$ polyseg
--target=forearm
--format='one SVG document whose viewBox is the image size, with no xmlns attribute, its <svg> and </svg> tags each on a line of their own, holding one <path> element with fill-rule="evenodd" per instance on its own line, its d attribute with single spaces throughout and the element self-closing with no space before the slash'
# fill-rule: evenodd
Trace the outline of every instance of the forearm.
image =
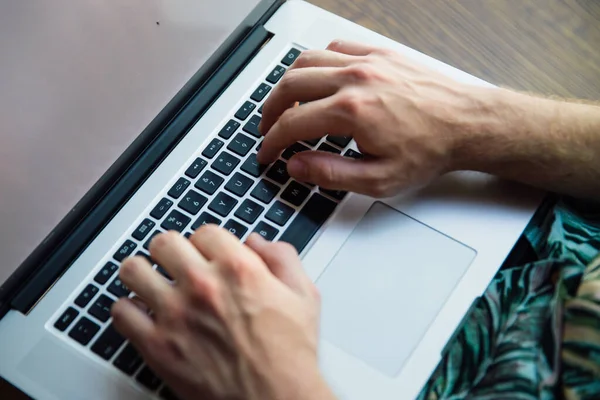
<svg viewBox="0 0 600 400">
<path fill-rule="evenodd" d="M 577 197 L 600 200 L 600 107 L 592 105 L 572 103 L 535 97 L 500 89 L 485 89 L 480 92 L 481 99 L 478 103 L 478 111 L 476 119 L 465 131 L 464 138 L 457 142 L 453 168 L 482 171 L 549 190 Z"/>
</svg>

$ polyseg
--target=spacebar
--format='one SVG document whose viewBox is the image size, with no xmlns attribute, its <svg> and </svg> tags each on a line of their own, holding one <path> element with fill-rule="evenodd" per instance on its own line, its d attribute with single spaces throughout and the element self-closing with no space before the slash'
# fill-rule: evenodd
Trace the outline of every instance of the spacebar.
<svg viewBox="0 0 600 400">
<path fill-rule="evenodd" d="M 294 246 L 300 254 L 309 242 L 333 212 L 337 204 L 319 194 L 315 193 L 309 200 L 279 239 L 281 241 L 287 242 Z"/>
</svg>

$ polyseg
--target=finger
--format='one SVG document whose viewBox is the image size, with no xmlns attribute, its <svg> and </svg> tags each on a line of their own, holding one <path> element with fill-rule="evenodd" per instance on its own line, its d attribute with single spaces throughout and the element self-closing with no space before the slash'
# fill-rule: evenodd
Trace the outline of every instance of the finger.
<svg viewBox="0 0 600 400">
<path fill-rule="evenodd" d="M 267 268 L 261 258 L 239 241 L 237 237 L 225 230 L 215 225 L 204 225 L 199 229 L 189 239 L 196 247 L 208 260 L 215 261 L 223 270 L 232 269 L 224 272 L 230 272 L 236 275 L 244 273 L 241 269 L 250 270 L 257 272 L 261 270 L 266 271 Z"/>
<path fill-rule="evenodd" d="M 379 50 L 379 48 L 374 46 L 362 43 L 349 41 L 339 40 L 335 40 L 328 45 L 327 50 L 344 54 L 348 55 L 359 56 L 365 56 L 370 54 Z"/>
<path fill-rule="evenodd" d="M 338 68 L 319 68 L 311 67 L 287 72 L 264 104 L 261 122 L 259 126 L 259 132 L 266 134 L 286 110 L 293 106 L 295 102 L 308 102 L 324 98 L 336 94 L 343 84 Z"/>
<path fill-rule="evenodd" d="M 320 138 L 328 134 L 344 136 L 351 136 L 353 127 L 347 122 L 342 113 L 336 110 L 337 95 L 302 105 L 286 111 L 271 128 L 266 135 L 257 156 L 258 163 L 269 164 L 276 160 L 281 151 L 298 141 Z"/>
<path fill-rule="evenodd" d="M 119 274 L 121 281 L 130 289 L 143 299 L 149 307 L 155 310 L 160 309 L 162 300 L 171 294 L 173 289 L 166 280 L 161 277 L 157 272 L 153 270 L 149 262 L 143 257 L 136 256 L 126 259 L 122 265 Z"/>
<path fill-rule="evenodd" d="M 310 182 L 323 188 L 335 190 L 342 190 L 372 195 L 381 190 L 380 186 L 387 175 L 388 169 L 382 161 L 377 159 L 364 160 L 357 160 L 326 152 L 313 151 L 299 153 L 293 156 L 288 163 L 288 173 L 294 178 L 303 182 Z"/>
<path fill-rule="evenodd" d="M 208 262 L 189 241 L 179 234 L 175 232 L 168 232 L 156 236 L 152 241 L 149 249 L 152 257 L 175 281 L 184 282 L 191 272 L 190 269 L 194 268 L 208 269 Z"/>
<path fill-rule="evenodd" d="M 248 238 L 245 244 L 262 258 L 273 275 L 293 290 L 303 294 L 310 294 L 309 287 L 312 283 L 302 268 L 301 262 L 295 249 L 287 243 L 281 242 L 272 243 L 267 241 L 257 233 L 253 233 Z"/>
<path fill-rule="evenodd" d="M 130 299 L 134 305 L 140 309 L 142 311 L 146 313 L 150 312 L 150 310 L 148 306 L 141 297 L 136 296 L 135 296 L 131 298 Z"/>
<path fill-rule="evenodd" d="M 155 333 L 155 326 L 150 316 L 145 312 L 141 310 L 128 298 L 121 298 L 112 306 L 111 311 L 115 327 L 122 335 L 126 337 L 138 348 L 145 348 L 145 344 Z"/>
<path fill-rule="evenodd" d="M 320 67 L 343 67 L 348 66 L 357 61 L 357 58 L 344 54 L 336 52 L 324 50 L 306 50 L 300 55 L 292 65 L 289 70 L 301 68 Z"/>
</svg>

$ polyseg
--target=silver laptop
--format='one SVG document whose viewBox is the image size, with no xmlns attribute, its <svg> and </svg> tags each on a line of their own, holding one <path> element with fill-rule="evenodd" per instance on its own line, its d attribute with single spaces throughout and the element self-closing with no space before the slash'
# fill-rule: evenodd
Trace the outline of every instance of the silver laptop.
<svg viewBox="0 0 600 400">
<path fill-rule="evenodd" d="M 0 13 L 0 375 L 36 399 L 127 399 L 170 398 L 162 382 L 146 367 L 136 351 L 111 327 L 110 306 L 118 297 L 131 295 L 118 278 L 119 263 L 129 255 L 148 255 L 147 244 L 155 233 L 174 229 L 187 236 L 203 223 L 217 223 L 243 239 L 254 230 L 271 240 L 290 241 L 302 254 L 304 267 L 321 290 L 323 298 L 321 361 L 324 374 L 342 399 L 414 399 L 428 379 L 471 305 L 483 292 L 530 219 L 542 195 L 477 173 L 455 173 L 441 178 L 425 189 L 382 200 L 305 185 L 288 178 L 285 162 L 299 149 L 326 149 L 352 158 L 359 154 L 350 138 L 328 137 L 292 146 L 269 168 L 261 168 L 254 159 L 262 138 L 257 131 L 263 102 L 304 49 L 323 49 L 336 37 L 390 48 L 458 80 L 486 86 L 485 82 L 302 1 L 257 0 L 69 1 L 2 1 Z"/>
</svg>

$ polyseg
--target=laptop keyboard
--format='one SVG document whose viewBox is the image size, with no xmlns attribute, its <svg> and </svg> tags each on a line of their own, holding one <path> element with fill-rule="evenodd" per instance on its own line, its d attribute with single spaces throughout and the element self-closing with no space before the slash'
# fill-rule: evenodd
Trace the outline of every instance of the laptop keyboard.
<svg viewBox="0 0 600 400">
<path fill-rule="evenodd" d="M 266 77 L 217 134 L 167 190 L 165 196 L 158 200 L 148 215 L 140 216 L 141 220 L 132 232 L 103 265 L 81 292 L 74 294 L 72 301 L 53 323 L 55 328 L 80 345 L 89 347 L 92 352 L 138 382 L 149 391 L 157 393 L 164 399 L 174 399 L 174 395 L 144 362 L 136 350 L 115 330 L 111 322 L 110 309 L 116 299 L 130 295 L 130 290 L 119 280 L 118 271 L 120 264 L 126 257 L 137 255 L 146 257 L 158 272 L 170 279 L 165 270 L 153 262 L 148 251 L 149 243 L 155 235 L 170 230 L 178 231 L 188 237 L 203 224 L 219 224 L 242 240 L 251 232 L 257 232 L 269 241 L 279 240 L 291 243 L 300 253 L 331 215 L 346 193 L 322 189 L 310 184 L 295 181 L 288 175 L 286 162 L 296 153 L 315 149 L 341 154 L 353 158 L 361 158 L 360 153 L 346 148 L 352 139 L 348 137 L 327 137 L 295 144 L 283 152 L 279 160 L 268 166 L 258 165 L 256 155 L 262 139 L 257 127 L 261 120 L 262 104 L 287 69 L 300 54 L 300 50 L 292 48 Z"/>
</svg>

